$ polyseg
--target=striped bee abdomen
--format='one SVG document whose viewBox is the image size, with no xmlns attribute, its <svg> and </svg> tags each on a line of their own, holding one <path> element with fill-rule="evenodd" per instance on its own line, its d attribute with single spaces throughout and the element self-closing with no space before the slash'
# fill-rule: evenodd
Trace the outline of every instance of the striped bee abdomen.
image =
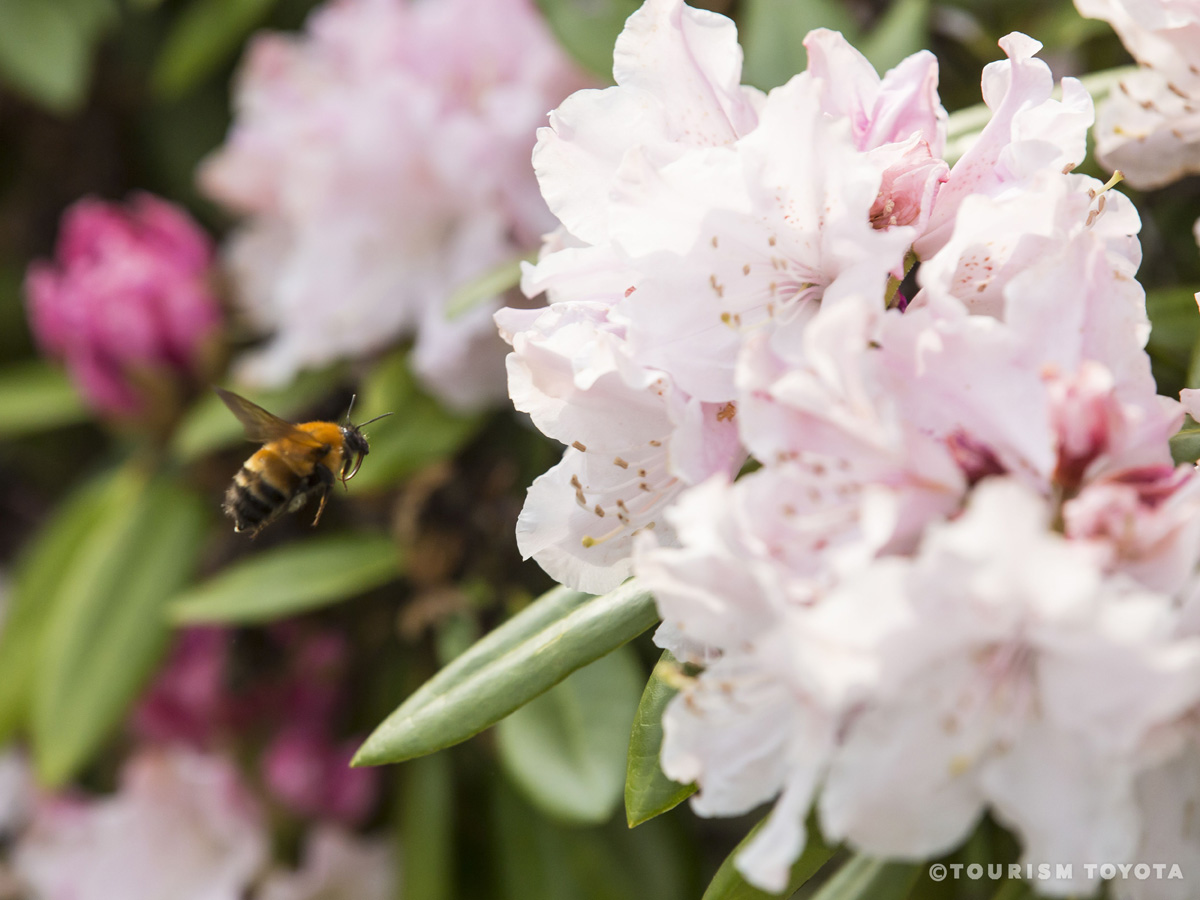
<svg viewBox="0 0 1200 900">
<path fill-rule="evenodd" d="M 235 530 L 239 532 L 258 529 L 278 516 L 288 504 L 290 496 L 267 482 L 261 474 L 243 466 L 236 475 L 226 494 L 223 506 L 224 510 L 235 521 Z"/>
</svg>

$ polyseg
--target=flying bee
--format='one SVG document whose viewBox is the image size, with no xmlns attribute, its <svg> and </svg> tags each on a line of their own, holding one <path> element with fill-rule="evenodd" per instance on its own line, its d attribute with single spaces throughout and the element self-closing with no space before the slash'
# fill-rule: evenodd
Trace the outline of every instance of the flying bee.
<svg viewBox="0 0 1200 900">
<path fill-rule="evenodd" d="M 236 393 L 214 387 L 216 393 L 243 425 L 248 439 L 264 445 L 242 465 L 226 493 L 222 509 L 235 521 L 235 532 L 249 531 L 252 537 L 284 513 L 298 511 L 312 497 L 319 497 L 319 504 L 313 525 L 318 523 L 334 480 L 340 480 L 345 485 L 357 472 L 370 449 L 360 427 L 392 414 L 388 413 L 360 425 L 350 424 L 348 410 L 345 426 L 327 420 L 294 424 L 276 416 Z"/>
</svg>

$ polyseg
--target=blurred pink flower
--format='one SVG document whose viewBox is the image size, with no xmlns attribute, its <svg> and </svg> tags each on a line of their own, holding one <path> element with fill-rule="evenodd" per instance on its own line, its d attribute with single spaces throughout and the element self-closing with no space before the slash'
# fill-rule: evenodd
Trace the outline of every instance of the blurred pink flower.
<svg viewBox="0 0 1200 900">
<path fill-rule="evenodd" d="M 64 360 L 78 388 L 94 408 L 106 414 L 125 415 L 139 413 L 145 403 L 133 378 L 138 373 L 172 372 L 195 375 L 206 343 L 222 320 L 218 302 L 208 280 L 214 250 L 208 237 L 182 209 L 150 194 L 138 193 L 124 206 L 85 197 L 64 213 L 54 261 L 35 261 L 27 272 L 26 289 L 31 327 L 44 353 Z"/>
<path fill-rule="evenodd" d="M 227 760 L 189 752 L 150 752 L 137 754 L 124 768 L 120 789 L 113 797 L 92 801 L 45 799 L 37 807 L 31 827 L 21 836 L 15 851 L 15 870 L 41 900 L 229 900 L 240 899 L 266 862 L 267 840 L 259 810 Z"/>
<path fill-rule="evenodd" d="M 278 733 L 267 749 L 263 761 L 263 775 L 267 787 L 280 802 L 294 813 L 304 816 L 331 820 L 350 825 L 361 823 L 371 811 L 378 792 L 378 771 L 374 769 L 351 769 L 350 762 L 361 740 L 354 739 L 337 745 L 322 730 L 300 726 L 286 729 Z"/>
<path fill-rule="evenodd" d="M 230 638 L 226 630 L 215 628 L 190 628 L 179 634 L 169 659 L 133 712 L 132 730 L 141 740 L 164 743 L 182 743 L 201 748 L 209 745 L 213 736 L 228 722 L 230 700 L 224 681 Z"/>
<path fill-rule="evenodd" d="M 317 10 L 303 35 L 265 34 L 254 41 L 243 64 L 235 95 L 236 117 L 227 142 L 201 168 L 199 181 L 209 196 L 248 218 L 227 247 L 241 308 L 255 326 L 274 337 L 242 363 L 243 377 L 261 383 L 283 383 L 301 369 L 380 349 L 404 334 L 415 334 L 414 369 L 444 400 L 466 406 L 502 396 L 502 348 L 490 323 L 496 300 L 448 320 L 444 305 L 457 287 L 535 248 L 541 234 L 554 226 L 529 164 L 536 130 L 552 107 L 586 81 L 556 44 L 529 0 L 335 0 Z"/>
<path fill-rule="evenodd" d="M 359 838 L 334 827 L 324 826 L 316 828 L 307 838 L 303 867 L 294 873 L 275 871 L 266 878 L 258 895 L 258 900 L 321 900 L 325 898 L 352 898 L 356 900 L 391 900 L 395 895 L 395 878 L 396 864 L 390 845 L 385 841 Z"/>
</svg>

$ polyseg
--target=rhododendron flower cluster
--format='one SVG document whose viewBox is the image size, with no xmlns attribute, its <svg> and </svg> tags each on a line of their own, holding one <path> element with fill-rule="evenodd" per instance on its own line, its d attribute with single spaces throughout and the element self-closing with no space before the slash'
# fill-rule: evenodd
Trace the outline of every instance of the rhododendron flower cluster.
<svg viewBox="0 0 1200 900">
<path fill-rule="evenodd" d="M 203 380 L 210 343 L 221 323 L 221 310 L 210 281 L 213 243 L 183 209 L 144 192 L 119 205 L 88 198 L 76 202 L 63 217 L 53 262 L 35 262 L 29 269 L 25 285 L 32 330 L 43 352 L 64 362 L 76 386 L 93 408 L 106 415 L 129 416 L 145 411 L 147 385 L 161 379 Z"/>
<path fill-rule="evenodd" d="M 534 129 L 550 108 L 585 81 L 552 39 L 530 0 L 338 0 L 315 12 L 304 36 L 261 35 L 251 44 L 236 90 L 236 116 L 227 142 L 200 169 L 201 185 L 208 194 L 245 219 L 227 249 L 240 307 L 255 328 L 271 336 L 265 345 L 242 361 L 241 376 L 261 384 L 283 384 L 299 370 L 379 349 L 403 335 L 415 335 L 413 368 L 442 399 L 456 405 L 473 405 L 495 396 L 502 349 L 490 325 L 495 299 L 449 319 L 445 306 L 456 288 L 533 249 L 552 222 L 527 163 Z"/>
<path fill-rule="evenodd" d="M 837 33 L 810 33 L 808 70 L 767 94 L 739 85 L 741 56 L 732 22 L 673 0 L 647 0 L 617 41 L 613 88 L 572 95 L 540 133 L 534 160 L 545 198 L 562 223 L 524 276 L 527 293 L 547 292 L 545 309 L 500 311 L 513 400 L 544 432 L 568 445 L 562 462 L 532 485 L 518 528 L 518 543 L 552 575 L 579 590 L 605 591 L 633 572 L 654 594 L 664 621 L 658 643 L 701 668 L 664 715 L 663 771 L 699 787 L 692 806 L 703 815 L 740 815 L 774 799 L 773 813 L 735 861 L 751 883 L 778 892 L 805 843 L 805 817 L 814 803 L 824 835 L 874 856 L 924 860 L 953 850 L 988 812 L 1017 835 L 1026 862 L 1075 863 L 1075 878 L 1038 882 L 1039 891 L 1062 895 L 1095 891 L 1082 863 L 1174 860 L 1186 851 L 1188 805 L 1200 760 L 1194 716 L 1200 709 L 1200 477 L 1172 461 L 1168 441 L 1183 421 L 1184 405 L 1157 395 L 1145 348 L 1148 335 L 1136 210 L 1110 186 L 1071 171 L 1084 157 L 1093 101 L 1077 80 L 1063 79 L 1060 100 L 1035 40 L 1014 32 L 981 79 L 991 121 L 953 167 L 941 158 L 945 127 L 933 56 L 917 53 L 882 77 Z M 1162 881 L 1127 883 L 1133 897 L 1169 896 Z M 915 264 L 915 294 L 896 291 Z M 749 457 L 759 468 L 735 479 Z"/>
</svg>

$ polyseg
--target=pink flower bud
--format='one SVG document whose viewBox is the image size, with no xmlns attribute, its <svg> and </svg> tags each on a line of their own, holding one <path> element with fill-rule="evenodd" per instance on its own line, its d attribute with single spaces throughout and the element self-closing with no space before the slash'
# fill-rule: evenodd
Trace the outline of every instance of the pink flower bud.
<svg viewBox="0 0 1200 900">
<path fill-rule="evenodd" d="M 204 345 L 219 326 L 222 314 L 208 278 L 214 252 L 210 239 L 182 209 L 149 194 L 139 192 L 124 207 L 87 197 L 78 201 L 64 213 L 54 261 L 34 261 L 27 274 L 26 291 L 31 327 L 43 352 L 64 361 L 78 389 L 97 411 L 118 416 L 140 413 L 145 403 L 135 377 L 161 373 L 197 377 Z"/>
</svg>

